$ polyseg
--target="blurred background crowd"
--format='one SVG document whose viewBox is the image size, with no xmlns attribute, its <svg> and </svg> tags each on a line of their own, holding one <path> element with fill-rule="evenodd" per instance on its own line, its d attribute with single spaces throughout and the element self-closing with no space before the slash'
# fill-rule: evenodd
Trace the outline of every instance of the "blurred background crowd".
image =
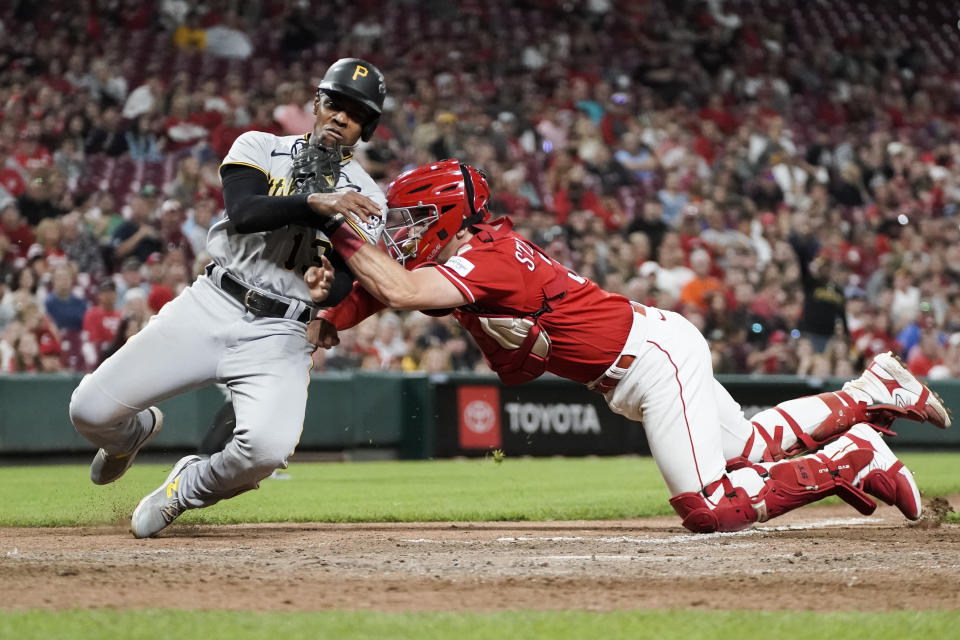
<svg viewBox="0 0 960 640">
<path fill-rule="evenodd" d="M 921 377 L 960 377 L 960 33 L 950 3 L 908 0 L 787 3 L 775 0 L 324 0 L 85 0 L 15 0 L 0 7 L 0 363 L 3 372 L 90 371 L 203 271 L 206 231 L 223 213 L 217 167 L 235 138 L 247 129 L 294 135 L 312 129 L 312 95 L 328 64 L 341 57 L 365 57 L 385 71 L 389 94 L 377 134 L 356 150 L 362 164 L 385 187 L 399 171 L 435 159 L 455 157 L 487 170 L 494 193 L 493 212 L 512 215 L 520 231 L 584 276 L 637 301 L 683 312 L 708 336 L 717 372 L 851 377 L 876 353 L 893 349 Z M 339 348 L 315 353 L 316 371 L 360 368 L 441 371 L 485 369 L 478 351 L 450 319 L 386 312 L 342 334 Z"/>
</svg>

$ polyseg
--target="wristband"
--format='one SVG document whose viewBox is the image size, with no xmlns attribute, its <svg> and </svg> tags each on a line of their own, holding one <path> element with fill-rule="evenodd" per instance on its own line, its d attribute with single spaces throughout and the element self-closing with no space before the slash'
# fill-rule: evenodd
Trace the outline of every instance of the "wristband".
<svg viewBox="0 0 960 640">
<path fill-rule="evenodd" d="M 342 219 L 340 223 L 333 232 L 328 234 L 334 249 L 346 260 L 356 253 L 367 242 L 348 224 L 344 224 Z"/>
</svg>

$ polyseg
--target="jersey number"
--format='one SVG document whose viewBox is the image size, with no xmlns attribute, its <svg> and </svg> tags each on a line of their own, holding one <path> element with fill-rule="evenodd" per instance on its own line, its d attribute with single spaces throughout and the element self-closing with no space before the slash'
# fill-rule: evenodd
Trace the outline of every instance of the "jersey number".
<svg viewBox="0 0 960 640">
<path fill-rule="evenodd" d="M 299 266 L 300 275 L 304 275 L 310 266 L 322 266 L 321 256 L 325 255 L 332 252 L 332 244 L 326 239 L 318 238 L 314 238 L 311 243 L 311 247 L 316 250 L 316 254 L 311 256 L 312 264 Z M 284 266 L 287 270 L 293 270 L 297 268 L 297 257 L 304 239 L 304 233 L 297 233 L 294 237 L 293 242 L 293 246 Z"/>
<path fill-rule="evenodd" d="M 525 244 L 515 240 L 516 246 L 515 258 L 522 264 L 526 266 L 529 271 L 533 271 L 536 267 L 535 260 L 535 256 L 538 255 L 532 248 Z M 586 279 L 571 270 L 568 270 L 568 276 L 580 285 L 586 284 Z M 546 259 L 543 254 L 539 254 L 545 262 L 549 264 L 549 260 Z"/>
</svg>

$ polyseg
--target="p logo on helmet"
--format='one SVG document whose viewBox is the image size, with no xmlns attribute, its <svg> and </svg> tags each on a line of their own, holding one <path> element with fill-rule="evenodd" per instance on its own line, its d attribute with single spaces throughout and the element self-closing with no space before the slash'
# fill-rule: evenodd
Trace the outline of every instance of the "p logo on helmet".
<svg viewBox="0 0 960 640">
<path fill-rule="evenodd" d="M 338 60 L 329 67 L 318 87 L 318 92 L 336 93 L 355 101 L 367 109 L 370 115 L 364 123 L 361 132 L 361 139 L 365 141 L 370 140 L 377 126 L 381 114 L 386 93 L 386 87 L 382 72 L 375 65 L 358 58 L 345 58 Z"/>
</svg>

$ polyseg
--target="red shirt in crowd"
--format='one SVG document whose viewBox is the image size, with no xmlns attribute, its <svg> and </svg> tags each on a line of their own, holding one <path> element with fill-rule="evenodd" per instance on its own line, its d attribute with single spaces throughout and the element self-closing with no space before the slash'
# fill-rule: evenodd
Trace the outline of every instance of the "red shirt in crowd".
<svg viewBox="0 0 960 640">
<path fill-rule="evenodd" d="M 26 183 L 20 172 L 12 168 L 8 167 L 0 170 L 0 184 L 12 197 L 17 197 L 24 193 L 26 187 Z"/>
<path fill-rule="evenodd" d="M 50 151 L 45 147 L 39 144 L 29 151 L 24 148 L 19 148 L 15 150 L 13 156 L 16 163 L 28 171 L 45 168 L 49 167 L 53 165 L 53 157 Z"/>
<path fill-rule="evenodd" d="M 0 221 L 0 234 L 6 235 L 10 241 L 10 248 L 9 252 L 14 258 L 21 257 L 25 258 L 29 249 L 35 242 L 35 236 L 30 225 L 24 221 L 19 227 L 8 228 Z"/>
<path fill-rule="evenodd" d="M 87 340 L 95 345 L 99 351 L 113 341 L 122 318 L 122 313 L 119 309 L 106 310 L 97 304 L 88 308 L 84 316 L 82 330 L 86 334 Z"/>
<path fill-rule="evenodd" d="M 174 291 L 168 286 L 161 284 L 153 284 L 147 297 L 148 305 L 154 313 L 158 313 L 166 303 L 170 302 L 175 296 Z"/>
</svg>

